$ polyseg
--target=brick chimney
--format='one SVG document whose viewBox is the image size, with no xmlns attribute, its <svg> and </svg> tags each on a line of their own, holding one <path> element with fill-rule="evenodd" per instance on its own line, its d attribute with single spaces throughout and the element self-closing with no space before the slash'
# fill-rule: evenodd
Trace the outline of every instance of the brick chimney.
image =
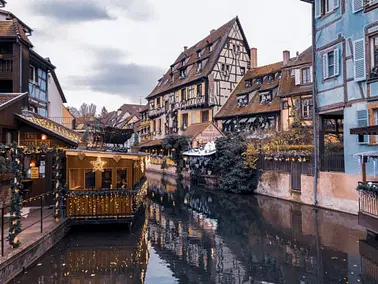
<svg viewBox="0 0 378 284">
<path fill-rule="evenodd" d="M 188 46 L 184 46 L 184 51 L 185 53 L 188 49 Z"/>
<path fill-rule="evenodd" d="M 256 68 L 258 66 L 257 57 L 257 48 L 251 48 L 250 53 L 251 62 L 250 67 L 252 69 Z"/>
<path fill-rule="evenodd" d="M 283 52 L 283 65 L 285 65 L 289 62 L 290 58 L 290 51 L 286 50 L 284 51 Z"/>
</svg>

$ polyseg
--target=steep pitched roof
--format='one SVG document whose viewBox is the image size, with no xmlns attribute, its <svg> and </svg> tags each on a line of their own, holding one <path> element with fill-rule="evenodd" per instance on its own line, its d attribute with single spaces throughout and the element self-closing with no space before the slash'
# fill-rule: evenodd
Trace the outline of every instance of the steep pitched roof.
<svg viewBox="0 0 378 284">
<path fill-rule="evenodd" d="M 27 96 L 27 92 L 22 94 L 17 93 L 5 94 L 0 94 L 0 110 L 23 98 Z"/>
<path fill-rule="evenodd" d="M 0 21 L 0 36 L 17 37 L 24 41 L 25 42 L 32 47 L 33 46 L 26 34 L 23 27 L 19 22 L 17 18 L 13 18 L 12 20 L 2 21 Z"/>
<path fill-rule="evenodd" d="M 106 116 L 101 119 L 101 122 L 105 125 L 115 125 L 120 128 L 121 128 L 126 124 L 135 116 L 139 119 L 141 117 L 141 113 L 140 112 L 146 107 L 145 105 L 129 104 L 124 104 L 119 108 L 121 111 L 120 115 L 117 115 L 118 110 L 109 112 Z M 123 116 L 127 113 L 131 114 L 130 115 L 130 116 L 124 119 Z"/>
<path fill-rule="evenodd" d="M 193 46 L 182 52 L 174 62 L 171 67 L 163 76 L 159 81 L 157 85 L 147 97 L 150 98 L 169 91 L 209 75 L 217 61 L 222 50 L 226 42 L 228 35 L 235 23 L 237 23 L 245 40 L 247 51 L 249 48 L 238 17 L 236 17 L 231 20 L 216 30 L 213 30 L 210 34 Z M 199 59 L 197 55 L 197 51 L 201 51 L 202 70 L 198 73 L 196 64 Z M 180 80 L 180 70 L 186 67 L 187 73 L 186 78 Z M 171 73 L 173 76 L 173 82 L 171 79 Z M 213 46 L 210 51 L 209 46 Z"/>
<path fill-rule="evenodd" d="M 232 93 L 227 101 L 215 117 L 217 120 L 224 117 L 243 116 L 258 113 L 274 112 L 280 110 L 280 100 L 278 96 L 275 97 L 270 104 L 260 104 L 260 100 L 258 92 L 270 90 L 278 87 L 280 79 L 279 74 L 283 65 L 283 61 L 255 68 L 247 72 L 243 79 L 239 83 Z M 248 94 L 250 94 L 249 102 L 247 106 L 243 107 L 238 107 L 237 103 L 238 95 Z M 274 79 L 270 82 L 266 80 L 261 84 L 256 83 L 256 78 L 263 78 L 269 75 L 275 75 Z M 251 80 L 251 86 L 247 88 L 246 81 Z"/>
<path fill-rule="evenodd" d="M 212 124 L 212 122 L 210 121 L 206 121 L 208 122 L 198 123 L 191 124 L 183 134 L 184 136 L 191 137 L 195 137 L 197 136 L 205 130 L 208 126 Z"/>
<path fill-rule="evenodd" d="M 289 70 L 303 67 L 307 66 L 311 66 L 312 62 L 312 47 L 310 47 L 304 51 L 296 57 L 289 60 L 289 62 L 282 68 L 289 71 L 282 73 L 282 78 L 280 82 L 279 90 L 280 88 L 279 95 L 282 97 L 298 94 L 307 94 L 312 93 L 312 84 L 300 85 L 296 85 L 295 81 L 295 77 L 291 76 Z"/>
</svg>

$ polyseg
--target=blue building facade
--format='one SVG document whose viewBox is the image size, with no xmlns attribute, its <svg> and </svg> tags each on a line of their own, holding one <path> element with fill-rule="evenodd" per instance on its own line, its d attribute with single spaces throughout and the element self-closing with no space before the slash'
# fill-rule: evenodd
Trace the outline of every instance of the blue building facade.
<svg viewBox="0 0 378 284">
<path fill-rule="evenodd" d="M 378 150 L 378 137 L 373 136 L 355 135 L 350 135 L 350 129 L 360 127 L 378 124 L 378 0 L 315 0 L 315 30 L 317 93 L 317 104 L 321 122 L 320 131 L 320 152 L 324 151 L 324 139 L 329 127 L 328 121 L 335 122 L 336 132 L 343 131 L 345 172 L 356 175 L 359 171 L 358 162 L 353 154 L 366 151 Z M 372 174 L 372 166 L 369 167 L 368 174 Z"/>
</svg>

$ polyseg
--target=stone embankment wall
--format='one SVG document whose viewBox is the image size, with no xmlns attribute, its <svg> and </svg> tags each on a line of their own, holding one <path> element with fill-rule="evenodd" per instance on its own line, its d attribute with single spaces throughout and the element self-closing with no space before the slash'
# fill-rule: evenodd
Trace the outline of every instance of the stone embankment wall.
<svg viewBox="0 0 378 284">
<path fill-rule="evenodd" d="M 19 274 L 33 264 L 63 238 L 70 230 L 70 220 L 66 219 L 46 229 L 49 232 L 43 235 L 41 233 L 34 237 L 25 237 L 20 248 L 16 249 L 5 257 L 1 258 L 0 267 L 0 283 L 7 283 L 14 279 Z"/>
<path fill-rule="evenodd" d="M 358 214 L 359 207 L 358 202 L 358 193 L 355 189 L 358 183 L 361 179 L 361 175 L 348 174 L 332 172 L 320 172 L 318 181 L 317 194 L 318 206 L 325 208 L 352 214 Z M 301 191 L 293 190 L 292 191 L 290 174 L 280 173 L 269 171 L 264 171 L 261 175 L 259 184 L 256 193 L 286 200 L 298 202 L 303 204 L 314 205 L 314 177 L 301 174 Z M 368 180 L 376 180 L 372 177 L 368 177 Z"/>
</svg>

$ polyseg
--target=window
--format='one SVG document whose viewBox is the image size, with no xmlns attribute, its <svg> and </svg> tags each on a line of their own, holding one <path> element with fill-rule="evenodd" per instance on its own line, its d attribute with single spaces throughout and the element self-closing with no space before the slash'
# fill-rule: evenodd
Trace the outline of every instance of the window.
<svg viewBox="0 0 378 284">
<path fill-rule="evenodd" d="M 162 120 L 160 119 L 158 119 L 158 133 L 160 134 L 162 131 Z"/>
<path fill-rule="evenodd" d="M 109 189 L 113 188 L 112 183 L 112 169 L 104 169 L 104 171 L 100 174 L 102 175 L 101 184 L 101 188 L 104 189 Z"/>
<path fill-rule="evenodd" d="M 292 69 L 290 73 L 291 78 L 292 77 L 295 77 L 295 69 Z"/>
<path fill-rule="evenodd" d="M 301 70 L 302 75 L 301 77 L 302 81 L 301 79 L 302 84 L 306 84 L 311 83 L 311 77 L 310 68 L 305 68 Z"/>
<path fill-rule="evenodd" d="M 221 70 L 223 73 L 226 69 L 226 66 L 223 62 L 221 65 Z"/>
<path fill-rule="evenodd" d="M 250 78 L 249 80 L 245 80 L 245 87 L 248 88 L 252 86 L 252 81 Z"/>
<path fill-rule="evenodd" d="M 188 126 L 188 114 L 186 113 L 187 114 L 182 114 L 182 121 L 181 126 L 182 130 L 186 130 Z"/>
<path fill-rule="evenodd" d="M 201 114 L 201 122 L 205 122 L 209 121 L 209 112 L 208 110 L 206 111 L 202 111 Z"/>
<path fill-rule="evenodd" d="M 185 68 L 181 70 L 180 71 L 180 78 L 182 79 L 186 78 L 186 68 Z"/>
<path fill-rule="evenodd" d="M 172 72 L 170 75 L 170 81 L 173 82 L 174 82 L 174 75 Z"/>
<path fill-rule="evenodd" d="M 237 107 L 244 107 L 248 105 L 248 94 L 243 94 L 245 95 L 239 95 L 237 98 Z"/>
<path fill-rule="evenodd" d="M 371 71 L 370 78 L 377 78 L 378 76 L 378 36 L 375 36 L 370 38 L 370 42 L 371 58 Z"/>
<path fill-rule="evenodd" d="M 119 189 L 127 189 L 128 187 L 127 181 L 128 179 L 127 173 L 127 169 L 119 168 L 117 169 L 117 173 L 116 188 Z"/>
<path fill-rule="evenodd" d="M 36 82 L 36 74 L 35 67 L 30 65 L 30 75 L 29 80 L 34 83 Z"/>
<path fill-rule="evenodd" d="M 267 104 L 272 101 L 272 93 L 270 92 L 263 92 L 265 93 L 261 93 L 260 96 L 260 104 Z"/>
<path fill-rule="evenodd" d="M 201 50 L 198 50 L 197 53 L 197 57 L 200 58 L 201 58 Z"/>
<path fill-rule="evenodd" d="M 313 100 L 310 98 L 306 99 L 302 99 L 301 102 L 301 117 L 304 119 L 308 119 L 312 118 Z"/>
<path fill-rule="evenodd" d="M 156 120 L 154 120 L 153 123 L 153 132 L 156 132 Z"/>
<path fill-rule="evenodd" d="M 202 96 L 202 84 L 198 84 L 197 87 L 197 96 L 200 97 Z"/>
<path fill-rule="evenodd" d="M 202 71 L 202 61 L 199 61 L 197 64 L 197 71 L 198 73 Z"/>
<path fill-rule="evenodd" d="M 160 97 L 158 97 L 157 96 L 156 101 L 157 108 L 160 108 L 161 104 L 160 103 Z"/>
<path fill-rule="evenodd" d="M 257 78 L 256 81 L 257 84 L 260 85 L 263 83 L 263 78 Z"/>
<path fill-rule="evenodd" d="M 85 172 L 85 189 L 95 189 L 95 171 L 94 173 L 92 169 L 86 169 Z"/>
<path fill-rule="evenodd" d="M 165 112 L 167 113 L 169 110 L 169 101 L 165 101 Z"/>
<path fill-rule="evenodd" d="M 359 110 L 361 111 L 357 111 L 357 126 L 360 127 L 364 127 L 368 126 L 368 111 L 366 110 Z M 358 135 L 358 143 L 361 144 L 367 144 L 368 142 L 368 135 Z"/>
<path fill-rule="evenodd" d="M 245 74 L 245 67 L 241 67 L 240 70 L 241 75 L 244 76 Z"/>
<path fill-rule="evenodd" d="M 315 0 L 315 14 L 316 18 L 320 18 L 320 17 L 332 12 L 339 7 L 340 3 L 340 0 Z"/>
<path fill-rule="evenodd" d="M 323 79 L 326 79 L 334 77 L 338 75 L 339 75 L 339 50 L 335 49 L 331 51 L 324 54 L 323 55 Z"/>
<path fill-rule="evenodd" d="M 183 88 L 181 91 L 181 93 L 182 101 L 186 101 L 187 100 L 186 89 L 187 88 Z"/>
</svg>

